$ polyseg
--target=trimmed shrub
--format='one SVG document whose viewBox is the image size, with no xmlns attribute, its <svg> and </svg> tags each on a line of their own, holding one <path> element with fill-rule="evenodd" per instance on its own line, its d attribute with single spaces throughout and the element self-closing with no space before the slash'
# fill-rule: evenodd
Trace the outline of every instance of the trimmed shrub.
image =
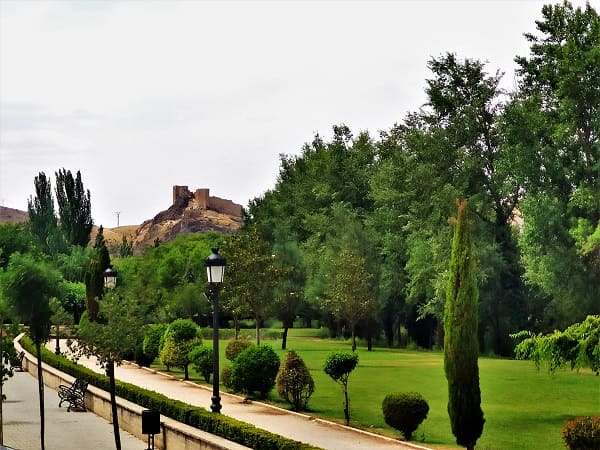
<svg viewBox="0 0 600 450">
<path fill-rule="evenodd" d="M 279 358 L 271 346 L 267 345 L 256 346 L 252 345 L 237 356 L 233 361 L 231 376 L 231 383 L 235 391 L 249 394 L 253 392 L 257 392 L 260 398 L 266 398 L 268 394 L 275 385 L 275 379 L 279 368 L 280 362 Z"/>
<path fill-rule="evenodd" d="M 346 425 L 349 425 L 350 417 L 348 387 L 348 379 L 351 372 L 356 368 L 359 359 L 357 353 L 339 352 L 333 352 L 327 356 L 324 366 L 325 373 L 331 377 L 335 381 L 342 385 L 344 391 L 345 403 L 344 413 Z"/>
<path fill-rule="evenodd" d="M 600 450 L 600 416 L 583 416 L 565 422 L 565 427 L 562 432 L 565 443 L 569 450 Z"/>
<path fill-rule="evenodd" d="M 184 379 L 188 379 L 189 352 L 196 346 L 201 344 L 201 339 L 198 332 L 198 328 L 192 320 L 188 319 L 177 319 L 169 324 L 164 334 L 164 345 L 160 353 L 161 362 L 168 368 L 172 366 L 184 368 Z"/>
<path fill-rule="evenodd" d="M 294 350 L 289 350 L 285 356 L 276 378 L 276 385 L 279 396 L 291 404 L 293 411 L 306 410 L 308 401 L 314 390 L 314 381 L 307 367 L 302 359 Z"/>
<path fill-rule="evenodd" d="M 248 340 L 242 339 L 233 340 L 229 341 L 226 347 L 225 354 L 226 358 L 230 361 L 233 361 L 240 353 L 248 348 L 254 344 Z"/>
<path fill-rule="evenodd" d="M 221 370 L 220 380 L 224 387 L 230 392 L 234 392 L 233 385 L 231 380 L 231 376 L 232 370 L 231 366 L 224 366 Z"/>
<path fill-rule="evenodd" d="M 142 349 L 145 355 L 153 360 L 157 358 L 160 353 L 160 342 L 167 328 L 167 324 L 160 323 L 150 325 L 147 330 L 142 344 Z"/>
<path fill-rule="evenodd" d="M 195 347 L 190 351 L 189 356 L 190 361 L 196 371 L 201 374 L 206 382 L 209 383 L 210 381 L 210 377 L 213 371 L 213 349 L 210 347 L 204 345 L 200 345 Z"/>
<path fill-rule="evenodd" d="M 400 431 L 407 441 L 412 440 L 412 434 L 425 419 L 429 410 L 429 406 L 425 399 L 418 392 L 399 392 L 389 394 L 383 399 L 382 408 L 385 422 L 392 427 Z"/>
</svg>

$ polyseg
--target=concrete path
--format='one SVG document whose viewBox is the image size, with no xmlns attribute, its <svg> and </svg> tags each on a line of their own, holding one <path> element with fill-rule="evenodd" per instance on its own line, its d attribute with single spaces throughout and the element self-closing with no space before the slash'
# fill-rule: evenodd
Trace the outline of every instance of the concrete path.
<svg viewBox="0 0 600 450">
<path fill-rule="evenodd" d="M 46 387 L 44 391 L 45 409 L 45 449 L 53 450 L 114 449 L 115 445 L 112 424 L 90 412 L 83 412 L 75 411 L 67 412 L 66 407 L 58 408 L 59 399 L 56 391 Z M 3 443 L 6 448 L 22 450 L 33 450 L 40 449 L 40 423 L 38 389 L 37 380 L 27 372 L 15 372 L 13 376 L 6 381 L 3 390 L 7 399 L 3 404 Z M 139 450 L 147 448 L 147 443 L 122 430 L 120 434 L 122 450 Z"/>
<path fill-rule="evenodd" d="M 424 447 L 387 438 L 330 422 L 256 402 L 245 402 L 241 397 L 221 392 L 223 414 L 254 425 L 263 429 L 328 450 L 427 449 Z M 212 389 L 187 382 L 131 364 L 123 364 L 115 369 L 115 375 L 117 379 L 154 391 L 184 402 L 209 409 L 211 402 Z M 103 372 L 94 359 L 82 358 L 78 362 L 98 372 Z"/>
</svg>

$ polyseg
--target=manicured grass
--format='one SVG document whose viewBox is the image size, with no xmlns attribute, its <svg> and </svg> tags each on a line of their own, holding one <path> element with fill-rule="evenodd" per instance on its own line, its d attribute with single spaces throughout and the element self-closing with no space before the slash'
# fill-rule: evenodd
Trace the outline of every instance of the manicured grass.
<svg viewBox="0 0 600 450">
<path fill-rule="evenodd" d="M 537 450 L 564 449 L 561 433 L 565 420 L 582 415 L 600 415 L 600 379 L 588 370 L 578 372 L 560 371 L 552 375 L 543 369 L 538 371 L 532 362 L 485 358 L 479 359 L 482 407 L 486 421 L 483 434 L 476 448 L 488 450 L 506 450 L 510 449 Z M 443 353 L 380 348 L 370 352 L 359 346 L 359 365 L 351 375 L 349 382 L 351 422 L 353 426 L 390 436 L 400 438 L 397 432 L 385 424 L 381 410 L 381 404 L 386 394 L 396 391 L 416 391 L 422 394 L 430 406 L 429 416 L 414 434 L 414 439 L 434 448 L 458 448 L 451 432 L 447 410 L 447 386 L 443 368 Z M 350 342 L 317 338 L 315 330 L 292 329 L 288 338 L 288 349 L 296 350 L 308 366 L 315 381 L 316 389 L 309 403 L 309 414 L 343 422 L 343 390 L 323 372 L 323 364 L 327 355 L 333 351 L 350 351 Z M 287 408 L 278 398 L 276 391 L 272 391 L 268 401 Z M 223 357 L 226 341 L 220 341 L 221 365 L 231 364 Z M 281 357 L 281 340 L 263 342 L 272 345 Z M 189 375 L 195 380 L 201 380 L 192 370 Z"/>
</svg>

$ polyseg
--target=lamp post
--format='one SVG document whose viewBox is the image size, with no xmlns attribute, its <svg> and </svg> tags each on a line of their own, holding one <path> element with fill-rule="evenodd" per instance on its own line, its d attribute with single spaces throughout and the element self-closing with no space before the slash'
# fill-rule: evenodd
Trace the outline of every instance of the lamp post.
<svg viewBox="0 0 600 450">
<path fill-rule="evenodd" d="M 107 269 L 103 272 L 104 282 L 104 286 L 107 291 L 112 290 L 116 287 L 117 275 L 117 271 L 113 269 L 111 265 L 109 265 Z"/>
<path fill-rule="evenodd" d="M 205 259 L 205 263 L 207 271 L 207 278 L 209 285 L 208 296 L 213 305 L 213 390 L 211 410 L 216 413 L 220 413 L 221 409 L 221 401 L 219 389 L 219 313 L 218 290 L 223 280 L 226 261 L 218 252 L 218 248 L 213 248 L 211 254 Z"/>
<path fill-rule="evenodd" d="M 113 430 L 115 438 L 115 442 L 117 450 L 121 449 L 120 431 L 119 430 L 116 399 L 116 388 L 114 368 L 114 360 L 110 357 L 106 365 L 106 373 L 109 378 L 109 390 L 111 401 L 111 411 L 113 426 Z M 107 269 L 105 269 L 103 273 L 104 281 L 104 286 L 106 291 L 111 291 L 115 289 L 117 280 L 117 271 L 113 269 L 110 264 Z"/>
</svg>

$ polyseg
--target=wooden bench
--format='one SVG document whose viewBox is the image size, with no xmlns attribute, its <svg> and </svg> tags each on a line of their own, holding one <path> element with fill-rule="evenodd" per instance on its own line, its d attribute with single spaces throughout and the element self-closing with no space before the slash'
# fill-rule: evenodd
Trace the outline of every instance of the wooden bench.
<svg viewBox="0 0 600 450">
<path fill-rule="evenodd" d="M 85 400 L 85 394 L 89 383 L 80 379 L 76 379 L 71 386 L 63 385 L 59 385 L 59 389 L 58 394 L 60 399 L 59 406 L 60 408 L 63 402 L 68 402 L 69 405 L 67 409 L 68 413 L 73 408 L 80 408 L 86 411 Z"/>
<path fill-rule="evenodd" d="M 26 352 L 22 351 L 16 356 L 16 363 L 17 363 L 14 367 L 14 369 L 16 369 L 20 371 L 24 371 L 23 364 L 23 360 Z"/>
</svg>

